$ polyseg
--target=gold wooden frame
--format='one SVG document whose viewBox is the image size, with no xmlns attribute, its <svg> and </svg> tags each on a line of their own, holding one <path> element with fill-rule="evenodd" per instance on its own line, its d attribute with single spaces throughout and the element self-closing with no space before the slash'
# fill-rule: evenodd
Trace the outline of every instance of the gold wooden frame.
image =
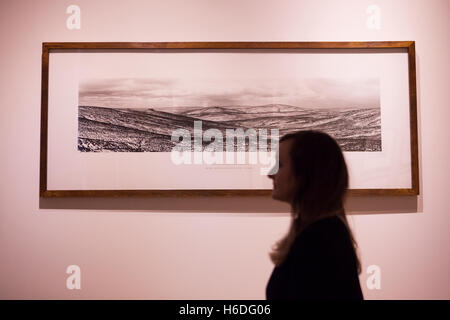
<svg viewBox="0 0 450 320">
<path fill-rule="evenodd" d="M 410 196 L 419 194 L 418 136 L 417 129 L 416 67 L 415 62 L 415 41 L 389 41 L 385 42 L 141 42 L 61 42 L 43 43 L 42 50 L 42 84 L 41 107 L 40 184 L 40 197 L 130 197 L 134 196 L 155 197 L 214 196 L 270 196 L 271 190 L 244 189 L 222 190 L 90 190 L 47 190 L 47 149 L 48 127 L 48 92 L 49 70 L 49 53 L 54 50 L 106 50 L 115 49 L 119 50 L 130 49 L 146 49 L 169 50 L 194 49 L 334 49 L 406 49 L 408 55 L 409 103 L 410 125 L 411 171 L 411 188 L 403 189 L 349 189 L 349 195 L 393 195 L 398 196 L 403 195 Z"/>
</svg>

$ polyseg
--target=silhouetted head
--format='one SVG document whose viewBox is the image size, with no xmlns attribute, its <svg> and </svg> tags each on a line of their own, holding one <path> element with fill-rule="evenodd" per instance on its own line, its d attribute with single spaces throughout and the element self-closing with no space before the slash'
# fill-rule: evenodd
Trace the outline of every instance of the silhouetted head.
<svg viewBox="0 0 450 320">
<path fill-rule="evenodd" d="M 344 157 L 340 147 L 334 139 L 327 134 L 319 131 L 301 131 L 284 135 L 280 140 L 279 151 L 279 170 L 273 175 L 268 175 L 274 182 L 272 197 L 277 200 L 284 201 L 291 204 L 293 214 L 319 215 L 342 210 L 345 195 L 348 188 L 348 172 Z"/>
</svg>

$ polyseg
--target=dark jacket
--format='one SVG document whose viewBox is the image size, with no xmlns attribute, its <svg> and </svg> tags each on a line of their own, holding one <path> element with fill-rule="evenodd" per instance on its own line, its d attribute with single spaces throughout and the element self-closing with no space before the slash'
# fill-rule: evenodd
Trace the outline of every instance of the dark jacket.
<svg viewBox="0 0 450 320">
<path fill-rule="evenodd" d="M 287 299 L 326 300 L 362 300 L 363 298 L 357 271 L 356 257 L 347 228 L 337 216 L 322 219 L 308 226 L 295 240 L 285 260 L 281 265 L 274 268 L 266 288 L 266 296 L 267 300 Z"/>
</svg>

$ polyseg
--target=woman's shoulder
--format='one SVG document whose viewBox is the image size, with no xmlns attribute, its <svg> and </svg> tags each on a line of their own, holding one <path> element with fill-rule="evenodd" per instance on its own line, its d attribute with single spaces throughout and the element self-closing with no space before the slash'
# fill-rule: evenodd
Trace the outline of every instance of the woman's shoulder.
<svg viewBox="0 0 450 320">
<path fill-rule="evenodd" d="M 336 215 L 332 216 L 331 216 L 319 219 L 307 226 L 307 227 L 302 231 L 306 233 L 319 232 L 331 231 L 338 232 L 347 231 L 347 227 L 346 226 L 340 217 Z"/>
<path fill-rule="evenodd" d="M 330 216 L 318 220 L 314 222 L 309 225 L 301 232 L 295 242 L 303 243 L 312 241 L 317 244 L 324 243 L 332 243 L 337 244 L 342 241 L 348 243 L 349 237 L 349 233 L 347 227 L 340 217 L 336 216 Z"/>
</svg>

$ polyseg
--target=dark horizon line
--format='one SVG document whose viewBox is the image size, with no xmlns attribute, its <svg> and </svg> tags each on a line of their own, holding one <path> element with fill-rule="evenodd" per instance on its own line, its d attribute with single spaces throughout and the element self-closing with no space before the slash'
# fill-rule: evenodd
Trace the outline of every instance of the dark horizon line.
<svg viewBox="0 0 450 320">
<path fill-rule="evenodd" d="M 284 106 L 302 109 L 320 109 L 324 110 L 331 109 L 371 109 L 380 108 L 380 106 L 360 107 L 301 107 L 292 105 L 284 104 L 266 104 L 264 105 L 240 105 L 236 106 L 224 105 L 214 105 L 205 107 L 201 106 L 182 106 L 160 107 L 114 107 L 107 106 L 85 105 L 78 105 L 78 107 L 91 107 L 104 108 L 117 109 L 121 108 L 126 109 L 153 109 L 155 110 L 160 109 L 183 108 L 226 108 L 257 107 L 281 106 Z"/>
</svg>

